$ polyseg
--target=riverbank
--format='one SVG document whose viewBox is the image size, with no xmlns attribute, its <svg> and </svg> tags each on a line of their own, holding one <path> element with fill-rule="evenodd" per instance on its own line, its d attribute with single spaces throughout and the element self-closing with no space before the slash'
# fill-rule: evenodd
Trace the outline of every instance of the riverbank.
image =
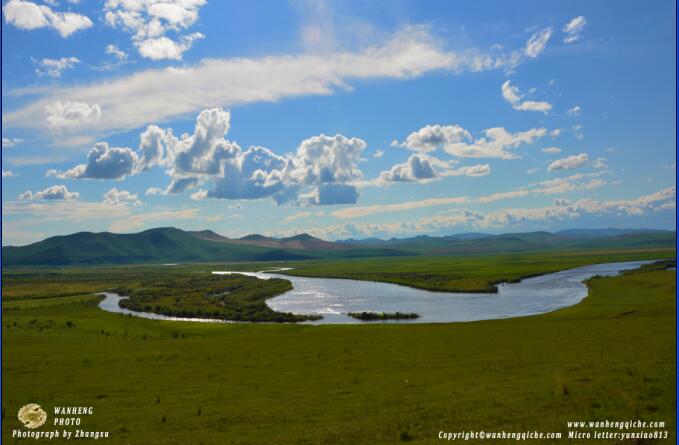
<svg viewBox="0 0 679 445">
<path fill-rule="evenodd" d="M 392 283 L 434 292 L 485 293 L 497 292 L 499 284 L 519 282 L 524 279 L 597 263 L 608 263 L 641 260 L 656 260 L 676 257 L 676 249 L 648 249 L 595 250 L 579 252 L 572 251 L 545 253 L 495 254 L 472 256 L 450 256 L 407 258 L 391 258 L 292 262 L 285 264 L 292 269 L 279 272 L 280 275 L 305 277 L 346 279 Z"/>
<path fill-rule="evenodd" d="M 368 322 L 431 323 L 470 321 L 516 317 L 548 312 L 575 304 L 587 296 L 587 290 L 583 281 L 593 276 L 613 276 L 623 271 L 643 266 L 657 269 L 674 265 L 674 260 L 651 264 L 647 261 L 596 264 L 534 277 L 500 286 L 498 293 L 487 294 L 430 292 L 389 283 L 359 281 L 347 279 L 305 278 L 262 272 L 213 271 L 210 278 L 170 279 L 169 284 L 159 280 L 146 280 L 142 287 L 129 290 L 134 299 L 109 292 L 99 305 L 103 310 L 146 318 L 174 321 L 224 322 L 307 322 L 315 324 L 334 324 Z M 256 312 L 246 313 L 248 320 L 242 317 L 243 310 L 254 303 L 261 307 L 265 302 L 268 307 L 266 311 L 256 306 Z M 282 287 L 285 292 L 272 298 Z M 231 312 L 224 311 L 227 302 Z"/>
</svg>

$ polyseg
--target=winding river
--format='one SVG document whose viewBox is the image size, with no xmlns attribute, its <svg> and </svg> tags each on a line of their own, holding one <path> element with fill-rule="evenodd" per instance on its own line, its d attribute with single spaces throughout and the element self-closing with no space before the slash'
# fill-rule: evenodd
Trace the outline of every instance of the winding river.
<svg viewBox="0 0 679 445">
<path fill-rule="evenodd" d="M 307 323 L 326 324 L 366 323 L 347 316 L 348 312 L 372 311 L 377 312 L 415 312 L 421 316 L 417 320 L 383 320 L 379 323 L 412 323 L 457 322 L 507 318 L 540 314 L 576 304 L 586 297 L 587 289 L 583 281 L 594 275 L 613 276 L 624 270 L 634 269 L 654 261 L 633 261 L 590 265 L 525 279 L 518 283 L 499 284 L 497 293 L 455 293 L 433 292 L 387 283 L 341 279 L 296 277 L 274 273 L 285 269 L 279 269 L 275 271 L 249 272 L 215 271 L 214 274 L 223 275 L 237 273 L 263 279 L 282 278 L 292 282 L 293 289 L 266 302 L 275 311 L 301 314 L 320 314 L 324 319 Z M 126 314 L 152 319 L 206 322 L 225 322 L 220 320 L 179 318 L 150 313 L 132 311 L 119 306 L 120 299 L 127 298 L 113 293 L 102 293 L 106 297 L 99 305 L 101 309 L 111 312 Z"/>
</svg>

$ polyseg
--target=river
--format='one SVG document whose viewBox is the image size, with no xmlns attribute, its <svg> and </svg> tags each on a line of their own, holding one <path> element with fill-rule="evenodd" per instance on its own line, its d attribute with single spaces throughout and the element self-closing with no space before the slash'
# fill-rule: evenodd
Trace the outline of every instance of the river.
<svg viewBox="0 0 679 445">
<path fill-rule="evenodd" d="M 595 275 L 613 276 L 624 270 L 634 269 L 654 261 L 633 261 L 590 265 L 525 279 L 517 283 L 499 284 L 497 293 L 458 293 L 434 292 L 388 283 L 343 279 L 298 277 L 274 273 L 283 270 L 256 272 L 215 271 L 214 274 L 225 275 L 238 273 L 263 279 L 282 278 L 291 281 L 293 289 L 266 302 L 273 310 L 300 314 L 320 314 L 324 319 L 306 323 L 325 324 L 366 323 L 347 316 L 347 312 L 413 312 L 420 315 L 419 319 L 383 321 L 379 323 L 425 323 L 458 322 L 526 316 L 549 312 L 576 304 L 588 295 L 583 281 Z M 106 297 L 99 305 L 103 310 L 154 319 L 211 322 L 220 322 L 220 320 L 188 319 L 132 311 L 120 307 L 118 303 L 122 297 L 112 293 L 102 293 Z"/>
</svg>

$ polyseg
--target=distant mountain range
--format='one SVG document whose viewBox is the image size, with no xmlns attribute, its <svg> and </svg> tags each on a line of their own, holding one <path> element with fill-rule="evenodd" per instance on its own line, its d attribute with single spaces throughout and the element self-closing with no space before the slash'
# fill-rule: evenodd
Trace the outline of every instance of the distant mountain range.
<svg viewBox="0 0 679 445">
<path fill-rule="evenodd" d="M 34 266 L 122 264 L 147 263 L 241 261 L 265 261 L 422 255 L 457 255 L 491 253 L 511 253 L 552 250 L 631 248 L 671 248 L 675 246 L 676 235 L 674 231 L 635 229 L 574 229 L 555 232 L 535 232 L 494 235 L 479 233 L 467 233 L 440 237 L 420 236 L 409 238 L 384 240 L 373 238 L 358 240 L 351 239 L 332 242 L 323 240 L 304 233 L 292 237 L 276 238 L 255 234 L 236 239 L 227 238 L 209 230 L 197 231 L 185 231 L 174 228 L 156 228 L 133 234 L 125 234 L 81 232 L 64 236 L 56 236 L 25 246 L 2 246 L 2 266 Z"/>
</svg>

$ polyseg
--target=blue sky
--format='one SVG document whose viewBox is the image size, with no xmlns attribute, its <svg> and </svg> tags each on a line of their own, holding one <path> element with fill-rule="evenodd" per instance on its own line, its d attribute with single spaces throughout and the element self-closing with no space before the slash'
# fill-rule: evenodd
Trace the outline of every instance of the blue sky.
<svg viewBox="0 0 679 445">
<path fill-rule="evenodd" d="M 629 227 L 674 228 L 676 199 L 675 2 L 443 2 L 262 1 L 251 7 L 247 2 L 191 0 L 4 0 L 2 29 L 3 143 L 3 244 L 25 244 L 50 236 L 84 230 L 130 232 L 161 226 L 211 230 L 232 237 L 258 232 L 278 236 L 307 232 L 328 239 L 448 234 L 473 231 L 490 233 L 582 227 Z"/>
</svg>

